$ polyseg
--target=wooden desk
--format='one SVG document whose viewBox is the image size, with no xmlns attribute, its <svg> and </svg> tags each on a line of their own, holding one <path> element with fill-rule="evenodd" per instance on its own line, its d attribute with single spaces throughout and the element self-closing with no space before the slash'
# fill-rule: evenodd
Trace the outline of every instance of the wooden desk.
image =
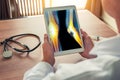
<svg viewBox="0 0 120 80">
<path fill-rule="evenodd" d="M 2 58 L 2 48 L 0 45 L 0 80 L 22 80 L 24 72 L 35 65 L 36 64 L 41 61 L 42 57 L 42 51 L 41 46 L 30 54 L 29 57 L 17 55 L 15 52 L 13 56 L 11 59 L 6 60 Z M 0 41 L 3 41 L 4 39 L 9 37 L 13 35 L 24 33 L 33 33 L 39 35 L 43 43 L 43 37 L 46 32 L 44 21 L 44 19 L 43 15 L 39 15 L 41 16 L 36 16 L 32 17 L 24 18 L 19 19 L 7 20 L 0 21 Z M 92 35 L 98 35 L 106 37 L 108 37 L 116 35 L 116 33 L 109 28 L 108 29 L 107 25 L 102 22 L 89 12 L 85 10 L 81 11 L 78 11 L 79 19 L 81 27 L 84 30 L 89 34 Z M 71 54 L 73 55 L 68 55 L 64 56 L 56 57 L 56 64 L 63 62 L 66 62 L 73 63 L 77 62 L 81 60 L 81 56 L 80 58 L 79 54 Z"/>
</svg>

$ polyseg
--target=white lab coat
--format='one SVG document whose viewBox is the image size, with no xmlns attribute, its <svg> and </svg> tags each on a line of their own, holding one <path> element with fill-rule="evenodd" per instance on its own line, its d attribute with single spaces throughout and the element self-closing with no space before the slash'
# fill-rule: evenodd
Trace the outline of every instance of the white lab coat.
<svg viewBox="0 0 120 80">
<path fill-rule="evenodd" d="M 41 62 L 39 63 L 31 69 L 26 72 L 23 80 L 120 80 L 120 36 L 116 36 L 116 37 L 111 38 L 107 40 L 107 39 L 97 43 L 93 49 L 91 50 L 90 54 L 96 54 L 99 56 L 96 58 L 92 59 L 88 59 L 75 64 L 59 64 L 56 71 L 54 73 L 53 67 L 49 64 L 45 62 Z"/>
</svg>

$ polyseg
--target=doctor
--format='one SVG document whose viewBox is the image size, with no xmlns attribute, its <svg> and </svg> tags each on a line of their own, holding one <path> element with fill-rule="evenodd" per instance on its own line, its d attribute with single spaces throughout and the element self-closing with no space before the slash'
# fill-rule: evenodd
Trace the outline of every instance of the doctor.
<svg viewBox="0 0 120 80">
<path fill-rule="evenodd" d="M 87 34 L 86 32 L 82 31 L 85 47 L 85 51 L 81 54 L 83 57 L 88 58 L 88 59 L 75 64 L 61 64 L 58 66 L 56 71 L 54 73 L 53 66 L 55 62 L 55 59 L 53 54 L 53 50 L 48 41 L 48 38 L 46 34 L 45 34 L 44 38 L 43 51 L 43 57 L 44 55 L 42 62 L 40 62 L 35 66 L 31 69 L 26 72 L 24 76 L 23 80 L 119 80 L 120 78 L 120 35 L 118 35 L 109 39 L 98 42 L 93 48 L 93 44 L 90 38 Z M 120 31 L 120 0 L 102 0 L 103 8 L 116 20 L 118 27 L 119 33 Z M 98 56 L 95 56 L 96 55 Z"/>
</svg>

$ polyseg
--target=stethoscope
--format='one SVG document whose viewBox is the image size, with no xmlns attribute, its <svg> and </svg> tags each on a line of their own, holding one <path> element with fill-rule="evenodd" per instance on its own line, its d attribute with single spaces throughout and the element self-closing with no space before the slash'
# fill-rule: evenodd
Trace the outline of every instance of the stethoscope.
<svg viewBox="0 0 120 80">
<path fill-rule="evenodd" d="M 8 49 L 10 48 L 17 52 L 22 53 L 26 53 L 27 51 L 27 55 L 28 54 L 33 51 L 37 48 L 38 48 L 41 43 L 39 36 L 38 36 L 34 34 L 28 33 L 24 33 L 26 34 L 21 34 L 13 36 L 10 37 L 1 42 L 0 41 L 0 46 L 3 45 L 3 54 L 2 54 L 5 59 L 11 58 L 13 55 L 12 51 Z M 16 40 L 21 38 L 28 37 L 26 36 L 37 38 L 38 40 L 38 44 L 34 47 L 31 49 L 30 50 L 29 46 L 18 41 Z M 17 48 L 12 46 L 11 43 L 13 43 L 21 47 L 22 48 Z"/>
</svg>

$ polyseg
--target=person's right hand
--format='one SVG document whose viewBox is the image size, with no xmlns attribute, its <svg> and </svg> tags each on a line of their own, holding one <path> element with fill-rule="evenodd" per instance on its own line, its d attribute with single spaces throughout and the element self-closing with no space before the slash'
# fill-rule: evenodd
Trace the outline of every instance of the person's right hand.
<svg viewBox="0 0 120 80">
<path fill-rule="evenodd" d="M 80 53 L 81 56 L 87 58 L 88 59 L 98 57 L 95 55 L 91 55 L 89 54 L 90 50 L 94 47 L 94 45 L 91 38 L 89 37 L 87 33 L 82 30 L 81 29 L 82 36 L 83 34 L 83 38 L 84 50 L 85 48 L 84 52 Z"/>
</svg>

